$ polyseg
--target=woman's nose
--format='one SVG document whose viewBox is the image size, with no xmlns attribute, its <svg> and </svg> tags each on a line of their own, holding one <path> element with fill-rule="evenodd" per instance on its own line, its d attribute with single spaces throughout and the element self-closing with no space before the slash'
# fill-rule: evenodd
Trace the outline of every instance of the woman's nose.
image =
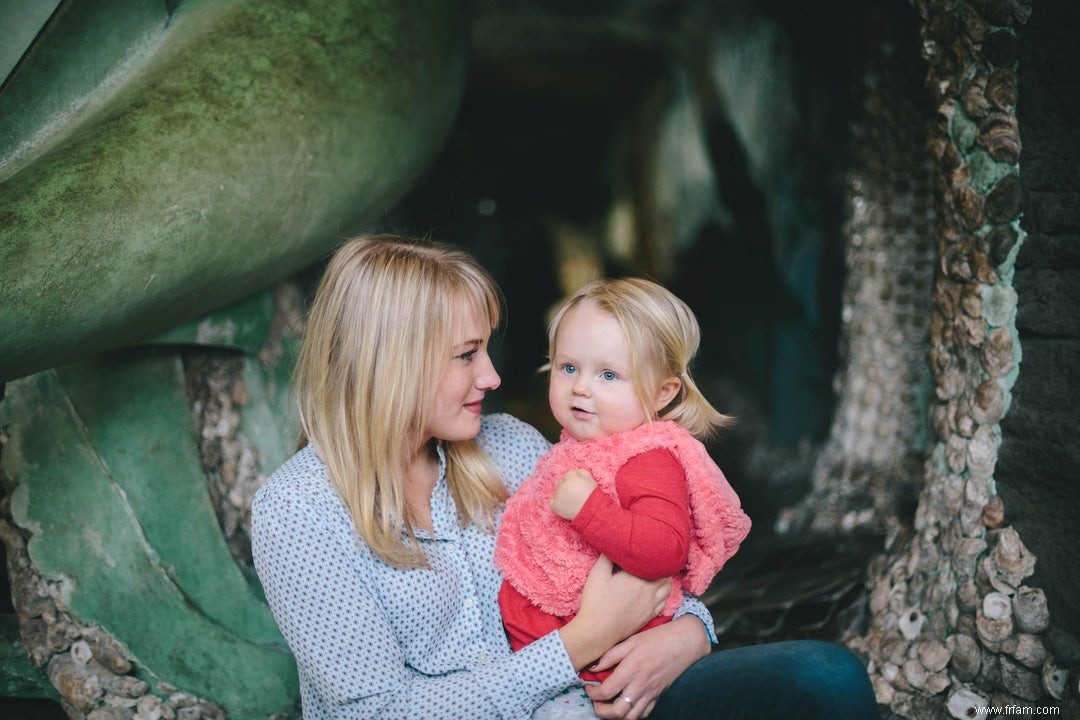
<svg viewBox="0 0 1080 720">
<path fill-rule="evenodd" d="M 485 364 L 478 373 L 476 379 L 476 388 L 484 390 L 493 390 L 497 388 L 501 385 L 501 378 L 495 369 L 490 357 L 485 355 Z"/>
</svg>

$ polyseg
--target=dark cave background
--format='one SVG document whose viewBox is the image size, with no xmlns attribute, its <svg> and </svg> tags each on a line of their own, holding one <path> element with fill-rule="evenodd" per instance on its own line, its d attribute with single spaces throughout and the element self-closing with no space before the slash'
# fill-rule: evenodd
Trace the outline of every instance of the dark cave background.
<svg viewBox="0 0 1080 720">
<path fill-rule="evenodd" d="M 452 137 L 429 175 L 393 212 L 386 226 L 403 233 L 425 235 L 468 247 L 494 272 L 506 295 L 509 318 L 497 348 L 503 386 L 493 397 L 496 408 L 516 413 L 553 439 L 558 433 L 549 416 L 543 379 L 536 374 L 546 351 L 546 312 L 560 297 L 558 227 L 569 227 L 599 248 L 604 275 L 643 274 L 664 282 L 693 308 L 702 326 L 702 344 L 694 372 L 716 406 L 742 420 L 711 447 L 755 522 L 752 539 L 768 538 L 779 507 L 798 501 L 807 491 L 814 451 L 827 437 L 836 401 L 833 379 L 839 365 L 841 291 L 844 279 L 842 222 L 851 115 L 851 86 L 865 47 L 877 39 L 866 34 L 864 5 L 852 1 L 809 16 L 797 2 L 773 1 L 746 7 L 707 8 L 708 21 L 770 28 L 776 44 L 771 53 L 754 59 L 791 75 L 791 84 L 754 89 L 797 114 L 793 133 L 769 161 L 785 166 L 786 187 L 762 187 L 727 108 L 708 78 L 708 26 L 698 27 L 694 37 L 679 36 L 692 14 L 680 4 L 619 2 L 525 4 L 514 10 L 479 2 L 477 12 L 498 12 L 506 33 L 521 41 L 521 49 L 488 46 L 488 36 L 476 31 L 465 97 Z M 632 258 L 618 257 L 602 246 L 603 222 L 615 199 L 614 185 L 624 180 L 640 188 L 633 196 L 643 214 L 655 200 L 644 187 L 657 138 L 643 118 L 652 104 L 670 102 L 676 71 L 691 76 L 701 110 L 709 164 L 716 175 L 717 201 L 731 221 L 702 223 L 686 246 L 672 248 L 677 239 L 640 232 Z M 918 19 L 912 8 L 896 2 L 894 12 L 916 58 Z M 526 41 L 517 35 L 536 11 L 557 30 L 542 29 Z M 746 460 L 750 452 L 772 456 L 766 477 Z M 799 267 L 797 286 L 782 271 L 791 264 Z M 779 222 L 769 216 L 780 202 L 788 212 Z M 627 22 L 642 32 L 626 33 L 620 27 Z"/>
</svg>

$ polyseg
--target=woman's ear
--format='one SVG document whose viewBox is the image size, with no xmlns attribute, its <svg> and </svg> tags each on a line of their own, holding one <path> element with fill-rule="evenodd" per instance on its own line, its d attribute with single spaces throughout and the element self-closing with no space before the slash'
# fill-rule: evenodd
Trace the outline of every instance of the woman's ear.
<svg viewBox="0 0 1080 720">
<path fill-rule="evenodd" d="M 654 413 L 658 413 L 669 405 L 678 395 L 682 387 L 682 383 L 680 379 L 676 377 L 668 377 L 661 385 L 656 394 L 654 409 Z"/>
</svg>

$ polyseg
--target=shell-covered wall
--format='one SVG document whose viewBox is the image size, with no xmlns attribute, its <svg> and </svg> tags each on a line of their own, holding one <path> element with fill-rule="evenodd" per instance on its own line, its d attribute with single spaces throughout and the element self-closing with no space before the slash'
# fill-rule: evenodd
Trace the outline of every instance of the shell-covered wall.
<svg viewBox="0 0 1080 720">
<path fill-rule="evenodd" d="M 893 534 L 891 548 L 871 567 L 870 629 L 850 644 L 866 654 L 879 701 L 899 717 L 976 717 L 984 706 L 1059 706 L 1076 711 L 1076 675 L 1070 680 L 1046 641 L 1051 620 L 1044 590 L 1029 583 L 1037 561 L 1011 522 L 994 474 L 1001 440 L 1000 422 L 1008 410 L 1022 355 L 1016 324 L 1018 298 L 1013 282 L 1016 256 L 1025 234 L 1020 225 L 1023 195 L 1019 171 L 1021 140 L 1016 113 L 1018 38 L 1033 8 L 1025 2 L 917 1 L 916 6 L 923 20 L 922 46 L 934 116 L 928 147 L 936 166 L 937 220 L 934 235 L 937 262 L 933 282 L 929 356 L 934 388 L 930 399 L 931 443 L 913 529 L 909 535 Z"/>
</svg>

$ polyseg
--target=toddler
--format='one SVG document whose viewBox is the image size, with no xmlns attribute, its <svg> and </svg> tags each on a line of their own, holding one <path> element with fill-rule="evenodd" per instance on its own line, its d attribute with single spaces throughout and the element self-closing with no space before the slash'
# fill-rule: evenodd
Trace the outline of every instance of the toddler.
<svg viewBox="0 0 1080 720">
<path fill-rule="evenodd" d="M 590 282 L 560 306 L 549 327 L 549 405 L 562 430 L 559 441 L 538 462 L 535 470 L 505 506 L 494 559 L 505 578 L 499 594 L 500 611 L 512 646 L 515 651 L 567 623 L 577 613 L 586 576 L 601 553 L 623 570 L 646 579 L 674 577 L 672 591 L 661 614 L 645 628 L 670 621 L 685 592 L 701 594 L 749 532 L 750 525 L 737 496 L 700 441 L 732 420 L 711 407 L 692 380 L 688 366 L 699 346 L 700 331 L 695 316 L 685 304 L 662 286 L 644 279 L 630 278 Z M 610 671 L 581 673 L 585 682 L 601 682 Z"/>
</svg>

